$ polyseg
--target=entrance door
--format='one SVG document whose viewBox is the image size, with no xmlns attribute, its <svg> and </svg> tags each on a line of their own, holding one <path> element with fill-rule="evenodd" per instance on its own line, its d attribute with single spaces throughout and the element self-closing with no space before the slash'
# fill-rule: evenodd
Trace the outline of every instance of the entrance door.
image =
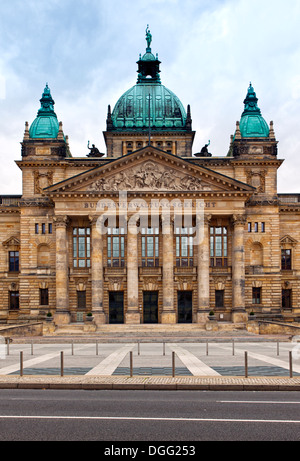
<svg viewBox="0 0 300 461">
<path fill-rule="evenodd" d="M 178 291 L 178 323 L 192 323 L 192 291 Z"/>
<path fill-rule="evenodd" d="M 158 323 L 158 292 L 156 291 L 144 291 L 143 294 L 143 317 L 144 323 Z"/>
<path fill-rule="evenodd" d="M 123 296 L 123 292 L 117 292 L 112 291 L 114 292 L 109 292 L 109 323 L 112 324 L 119 324 L 124 323 L 124 307 Z"/>
</svg>

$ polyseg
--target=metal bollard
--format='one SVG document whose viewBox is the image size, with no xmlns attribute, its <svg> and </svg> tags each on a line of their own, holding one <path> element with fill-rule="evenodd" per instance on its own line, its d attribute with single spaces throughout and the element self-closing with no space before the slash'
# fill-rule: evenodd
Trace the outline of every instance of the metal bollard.
<svg viewBox="0 0 300 461">
<path fill-rule="evenodd" d="M 246 351 L 245 354 L 245 378 L 248 378 L 248 355 Z"/>
<path fill-rule="evenodd" d="M 63 352 L 62 350 L 60 356 L 61 358 L 60 363 L 61 361 L 60 366 L 61 370 L 60 371 L 61 376 L 65 375 L 64 374 L 64 361 L 63 356 Z"/>
<path fill-rule="evenodd" d="M 96 354 L 98 357 L 98 340 L 96 340 Z"/>
<path fill-rule="evenodd" d="M 133 353 L 134 352 L 130 351 L 130 377 L 133 377 Z"/>
<path fill-rule="evenodd" d="M 8 337 L 7 342 L 7 355 L 9 355 L 9 350 L 10 340 Z"/>
<path fill-rule="evenodd" d="M 277 341 L 277 356 L 279 356 L 279 341 Z"/>
<path fill-rule="evenodd" d="M 140 341 L 138 341 L 138 355 L 140 355 Z"/>
<path fill-rule="evenodd" d="M 20 351 L 20 376 L 23 376 L 23 351 Z"/>
<path fill-rule="evenodd" d="M 206 341 L 206 355 L 208 355 L 208 341 Z"/>
<path fill-rule="evenodd" d="M 235 353 L 235 343 L 233 338 L 232 343 L 232 354 L 234 357 Z"/>
<path fill-rule="evenodd" d="M 71 354 L 73 357 L 74 353 L 74 342 L 72 339 L 71 346 Z"/>
<path fill-rule="evenodd" d="M 292 357 L 292 351 L 289 351 L 289 366 L 290 378 L 293 378 L 293 372 Z"/>
<path fill-rule="evenodd" d="M 31 341 L 31 355 L 33 355 L 33 341 Z"/>
<path fill-rule="evenodd" d="M 165 342 L 163 342 L 163 356 L 165 356 Z"/>
<path fill-rule="evenodd" d="M 175 377 L 175 353 L 173 350 L 172 355 L 172 377 Z"/>
</svg>

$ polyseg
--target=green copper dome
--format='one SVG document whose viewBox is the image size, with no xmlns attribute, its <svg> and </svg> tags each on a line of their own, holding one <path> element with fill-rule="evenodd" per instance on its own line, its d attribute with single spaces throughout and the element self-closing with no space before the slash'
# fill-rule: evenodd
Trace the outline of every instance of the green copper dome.
<svg viewBox="0 0 300 461">
<path fill-rule="evenodd" d="M 38 112 L 37 117 L 31 125 L 29 131 L 29 137 L 33 139 L 40 138 L 45 138 L 56 139 L 58 135 L 59 129 L 59 123 L 55 112 L 54 111 L 54 105 L 55 103 L 52 97 L 47 83 L 43 93 L 41 100 L 40 98 L 41 107 Z"/>
<path fill-rule="evenodd" d="M 137 84 L 124 93 L 119 99 L 116 104 L 111 115 L 108 126 L 108 130 L 116 130 L 120 131 L 133 130 L 147 130 L 149 127 L 149 111 L 150 113 L 150 123 L 151 129 L 158 130 L 191 130 L 190 123 L 187 124 L 187 114 L 184 107 L 178 97 L 171 91 L 161 84 L 159 67 L 160 61 L 152 54 L 150 46 L 152 37 L 147 27 L 146 34 L 147 46 L 145 55 L 139 57 L 138 66 L 138 75 Z"/>
<path fill-rule="evenodd" d="M 264 119 L 261 114 L 261 110 L 257 106 L 258 99 L 254 90 L 250 82 L 247 95 L 244 101 L 245 106 L 244 111 L 241 117 L 240 124 L 240 129 L 242 138 L 257 137 L 269 137 L 269 129 L 268 125 Z"/>
</svg>

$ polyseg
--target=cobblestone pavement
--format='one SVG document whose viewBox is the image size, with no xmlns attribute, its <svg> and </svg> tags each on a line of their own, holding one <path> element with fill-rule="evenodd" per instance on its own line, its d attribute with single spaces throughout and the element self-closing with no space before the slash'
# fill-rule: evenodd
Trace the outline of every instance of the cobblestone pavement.
<svg viewBox="0 0 300 461">
<path fill-rule="evenodd" d="M 300 390 L 300 345 L 296 338 L 280 337 L 254 337 L 245 335 L 223 337 L 212 335 L 198 339 L 171 338 L 167 341 L 157 338 L 138 340 L 134 338 L 127 342 L 121 338 L 107 342 L 99 341 L 95 338 L 78 339 L 64 338 L 16 338 L 8 345 L 1 345 L 0 364 L 0 388 L 120 389 L 150 389 L 249 390 Z"/>
</svg>

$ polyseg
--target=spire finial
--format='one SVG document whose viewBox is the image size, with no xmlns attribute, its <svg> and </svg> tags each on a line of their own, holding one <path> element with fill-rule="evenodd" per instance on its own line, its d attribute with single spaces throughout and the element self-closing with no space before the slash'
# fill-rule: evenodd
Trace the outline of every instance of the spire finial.
<svg viewBox="0 0 300 461">
<path fill-rule="evenodd" d="M 151 52 L 151 48 L 152 36 L 149 29 L 149 25 L 147 23 L 146 34 L 147 47 L 146 51 L 149 52 Z"/>
</svg>

